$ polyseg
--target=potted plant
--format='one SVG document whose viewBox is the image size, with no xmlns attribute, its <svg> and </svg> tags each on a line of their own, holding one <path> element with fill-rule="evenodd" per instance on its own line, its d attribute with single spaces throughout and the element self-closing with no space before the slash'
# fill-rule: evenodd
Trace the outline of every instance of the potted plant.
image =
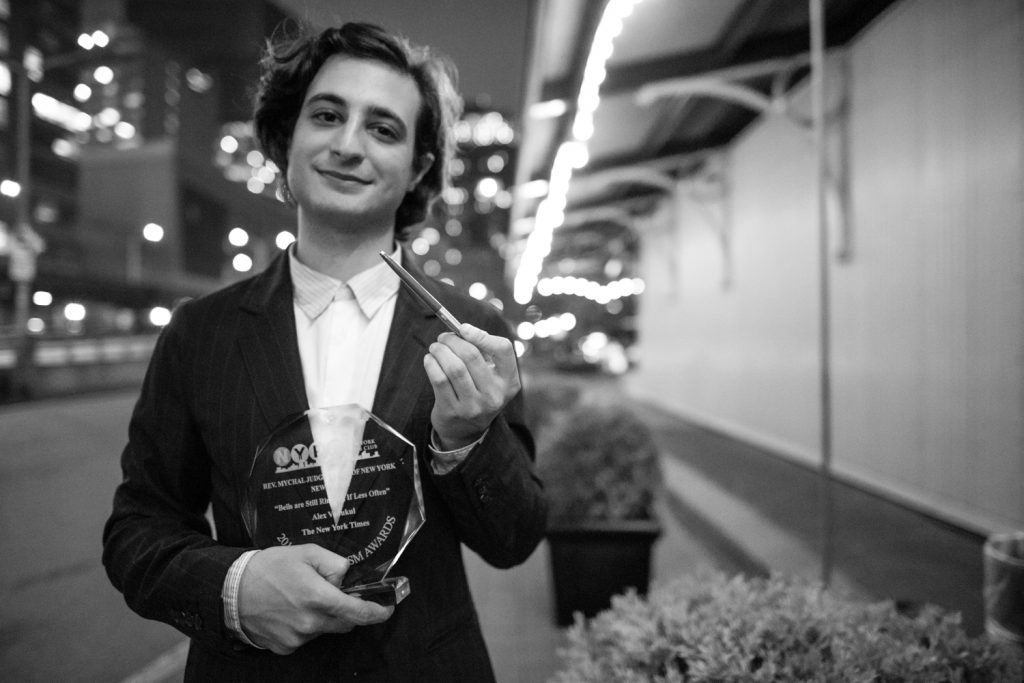
<svg viewBox="0 0 1024 683">
<path fill-rule="evenodd" d="M 904 683 L 971 681 L 977 683 L 998 683 L 1023 680 L 1020 653 L 1006 644 L 983 637 L 969 638 L 960 626 L 959 615 L 947 613 L 934 606 L 926 606 L 913 616 L 902 614 L 891 601 L 864 603 L 842 598 L 812 583 L 780 575 L 750 579 L 707 570 L 678 578 L 651 591 L 647 600 L 631 592 L 613 598 L 612 607 L 588 621 L 579 617 L 568 632 L 568 646 L 558 651 L 564 666 L 552 679 L 553 683 L 606 683 L 618 681 L 764 682 L 773 681 L 900 681 Z"/>
<path fill-rule="evenodd" d="M 1024 531 L 997 533 L 990 535 L 983 548 L 984 562 L 984 596 L 986 620 L 986 631 L 989 637 L 1011 643 L 1024 652 Z"/>
<path fill-rule="evenodd" d="M 558 414 L 551 425 L 539 435 L 538 467 L 550 501 L 547 539 L 550 552 L 557 624 L 571 624 L 575 611 L 591 616 L 608 606 L 611 596 L 632 587 L 642 595 L 648 589 L 652 547 L 662 530 L 654 510 L 661 480 L 658 450 L 649 428 L 633 413 L 617 404 L 582 402 Z"/>
</svg>

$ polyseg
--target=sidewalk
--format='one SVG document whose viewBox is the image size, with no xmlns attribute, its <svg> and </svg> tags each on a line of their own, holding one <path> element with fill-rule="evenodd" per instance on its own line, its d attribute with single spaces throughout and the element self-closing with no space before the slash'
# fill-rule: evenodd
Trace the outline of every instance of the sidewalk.
<svg viewBox="0 0 1024 683">
<path fill-rule="evenodd" d="M 639 404 L 634 407 L 653 429 L 666 458 L 666 475 L 676 516 L 714 549 L 731 554 L 750 573 L 780 571 L 820 581 L 822 575 L 824 487 L 821 473 L 759 448 L 700 427 L 651 405 Z M 984 632 L 982 537 L 940 521 L 853 486 L 832 481 L 833 517 L 831 587 L 870 601 L 891 599 L 908 609 L 929 602 L 961 614 L 963 626 L 971 636 Z"/>
</svg>

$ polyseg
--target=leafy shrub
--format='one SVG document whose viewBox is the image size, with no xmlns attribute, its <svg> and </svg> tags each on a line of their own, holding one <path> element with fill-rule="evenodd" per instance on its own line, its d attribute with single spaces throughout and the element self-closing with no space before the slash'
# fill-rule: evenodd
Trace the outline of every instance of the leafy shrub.
<svg viewBox="0 0 1024 683">
<path fill-rule="evenodd" d="M 768 579 L 733 577 L 708 570 L 680 578 L 652 591 L 646 600 L 631 592 L 613 598 L 612 607 L 586 622 L 580 614 L 568 632 L 569 646 L 558 652 L 566 667 L 552 679 L 553 683 L 714 682 L 804 681 L 874 683 L 951 682 L 998 683 L 1022 681 L 1020 653 L 982 638 L 969 639 L 961 628 L 959 618 L 930 605 L 913 617 L 900 614 L 890 601 L 870 604 L 842 599 L 816 585 L 776 575 Z"/>
<path fill-rule="evenodd" d="M 538 469 L 547 490 L 551 508 L 550 519 L 554 522 L 643 519 L 653 518 L 653 503 L 660 489 L 661 478 L 657 447 L 650 429 L 635 414 L 620 406 L 604 402 L 584 401 L 556 417 L 554 424 L 539 435 Z"/>
<path fill-rule="evenodd" d="M 526 422 L 536 438 L 548 430 L 564 412 L 570 410 L 580 401 L 582 393 L 579 386 L 556 376 L 552 377 L 529 375 L 524 378 L 524 393 L 526 400 Z"/>
</svg>

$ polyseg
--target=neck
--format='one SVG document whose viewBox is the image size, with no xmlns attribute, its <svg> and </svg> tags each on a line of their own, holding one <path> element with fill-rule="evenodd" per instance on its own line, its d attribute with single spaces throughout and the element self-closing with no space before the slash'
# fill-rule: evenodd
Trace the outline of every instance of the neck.
<svg viewBox="0 0 1024 683">
<path fill-rule="evenodd" d="M 296 247 L 296 256 L 304 264 L 315 270 L 345 282 L 355 275 L 380 263 L 379 251 L 383 250 L 390 254 L 394 246 L 394 234 L 393 227 L 389 226 L 374 230 L 318 229 L 306 222 L 302 221 L 300 217 Z"/>
</svg>

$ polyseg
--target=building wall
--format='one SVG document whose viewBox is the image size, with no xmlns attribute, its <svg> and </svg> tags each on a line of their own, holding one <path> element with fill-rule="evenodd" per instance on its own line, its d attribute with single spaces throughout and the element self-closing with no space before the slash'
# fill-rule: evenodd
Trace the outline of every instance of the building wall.
<svg viewBox="0 0 1024 683">
<path fill-rule="evenodd" d="M 80 160 L 79 213 L 83 228 L 118 236 L 110 240 L 108 250 L 121 252 L 113 261 L 124 265 L 129 241 L 140 241 L 143 226 L 153 221 L 165 229 L 165 239 L 158 245 L 143 244 L 143 269 L 147 274 L 165 276 L 180 270 L 180 228 L 176 192 L 178 180 L 173 141 L 166 139 L 148 143 L 133 150 L 118 150 L 96 146 L 84 147 Z"/>
<path fill-rule="evenodd" d="M 833 167 L 846 169 L 850 257 L 841 261 L 834 253 L 843 240 L 835 224 L 831 233 L 830 290 L 833 463 L 837 473 L 978 531 L 1024 526 L 1024 92 L 1024 4 L 1016 0 L 909 0 L 894 7 L 849 46 L 846 56 L 849 104 L 845 130 L 832 130 Z M 782 117 L 767 117 L 750 128 L 723 156 L 722 183 L 686 180 L 645 229 L 644 268 L 648 283 L 640 315 L 642 364 L 631 380 L 631 391 L 705 423 L 815 466 L 821 457 L 819 257 L 814 150 L 807 133 Z"/>
</svg>

